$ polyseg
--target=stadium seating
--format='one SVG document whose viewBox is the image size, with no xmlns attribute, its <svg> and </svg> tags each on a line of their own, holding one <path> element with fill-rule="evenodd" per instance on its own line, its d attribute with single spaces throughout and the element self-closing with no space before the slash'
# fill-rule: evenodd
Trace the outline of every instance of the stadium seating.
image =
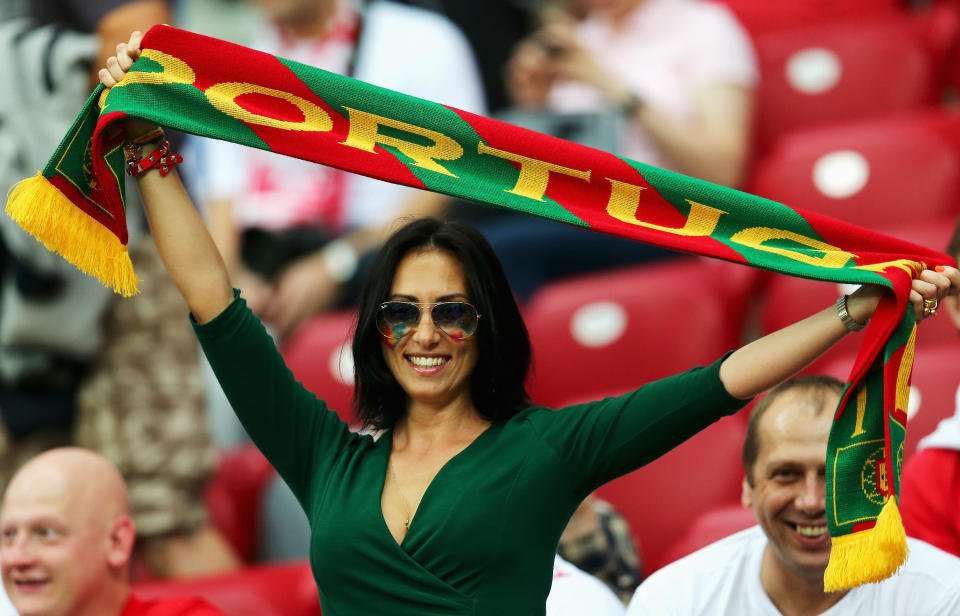
<svg viewBox="0 0 960 616">
<path fill-rule="evenodd" d="M 684 534 L 667 550 L 662 561 L 657 568 L 664 566 L 730 535 L 750 527 L 757 523 L 753 510 L 745 507 L 736 502 L 714 508 L 705 512 L 697 518 Z"/>
<path fill-rule="evenodd" d="M 679 259 L 558 282 L 545 286 L 532 298 L 524 313 L 534 354 L 534 373 L 529 383 L 529 392 L 536 403 L 552 407 L 573 399 L 583 400 L 594 392 L 623 393 L 648 381 L 711 362 L 739 343 L 744 307 L 759 273 L 755 269 L 713 260 Z"/>
<path fill-rule="evenodd" d="M 745 28 L 754 36 L 767 33 L 852 19 L 858 19 L 867 16 L 876 17 L 900 11 L 903 3 L 899 0 L 790 0 L 786 2 L 772 2 L 768 0 L 715 0 L 730 9 Z"/>
<path fill-rule="evenodd" d="M 911 382 L 911 400 L 909 404 L 907 430 L 903 458 L 906 462 L 914 452 L 920 439 L 929 434 L 935 429 L 940 420 L 952 415 L 955 410 L 955 394 L 960 383 L 960 343 L 955 329 L 953 335 L 947 343 L 939 344 L 928 344 L 918 343 L 915 354 L 913 372 Z M 843 379 L 847 378 L 855 356 L 847 355 L 836 358 L 825 365 L 823 371 Z M 945 316 L 937 317 L 946 320 Z"/>
<path fill-rule="evenodd" d="M 134 583 L 133 591 L 143 599 L 149 599 L 173 596 L 199 596 L 221 609 L 228 616 L 321 616 L 316 586 L 307 561 L 254 567 L 228 574 L 171 580 L 154 580 Z"/>
<path fill-rule="evenodd" d="M 776 148 L 754 165 L 747 191 L 794 207 L 826 215 L 869 228 L 878 229 L 925 218 L 957 216 L 960 211 L 956 199 L 960 186 L 960 114 L 937 111 L 927 111 L 873 119 L 795 132 L 781 140 Z"/>
<path fill-rule="evenodd" d="M 802 127 L 841 122 L 936 104 L 939 88 L 935 53 L 905 14 L 890 13 L 882 15 L 865 14 L 854 19 L 771 32 L 756 36 L 755 41 L 761 78 L 757 91 L 755 132 L 759 151 L 767 151 L 780 136 Z"/>
<path fill-rule="evenodd" d="M 764 302 L 761 312 L 761 331 L 767 334 L 808 316 L 834 303 L 841 293 L 850 293 L 852 288 L 829 282 L 811 280 L 781 275 L 772 275 L 767 283 Z M 903 225 L 894 229 L 886 230 L 886 234 L 908 241 L 939 249 L 946 246 L 954 225 L 952 217 Z M 955 330 L 945 315 L 924 321 L 918 331 L 918 341 L 921 346 L 943 340 L 952 340 L 956 338 Z M 844 339 L 823 357 L 808 368 L 805 372 L 819 372 L 833 357 L 855 354 L 861 342 L 861 336 L 851 335 Z"/>
<path fill-rule="evenodd" d="M 275 474 L 274 469 L 256 447 L 251 444 L 223 452 L 214 475 L 207 487 L 205 495 L 205 505 L 212 523 L 235 549 L 243 561 L 249 563 L 256 559 L 256 541 L 259 525 L 260 502 L 265 485 Z"/>
<path fill-rule="evenodd" d="M 305 323 L 282 345 L 281 352 L 288 366 L 300 382 L 309 390 L 325 401 L 330 409 L 335 410 L 343 421 L 353 424 L 353 359 L 350 348 L 356 312 L 351 310 L 320 315 Z"/>
<path fill-rule="evenodd" d="M 598 496 L 614 505 L 626 518 L 635 537 L 642 558 L 644 573 L 648 574 L 664 564 L 666 552 L 673 540 L 682 534 L 701 512 L 716 506 L 738 502 L 743 474 L 740 459 L 740 454 L 745 431 L 745 423 L 735 418 L 724 418 L 702 431 L 663 456 L 640 469 L 606 484 L 597 491 Z"/>
</svg>

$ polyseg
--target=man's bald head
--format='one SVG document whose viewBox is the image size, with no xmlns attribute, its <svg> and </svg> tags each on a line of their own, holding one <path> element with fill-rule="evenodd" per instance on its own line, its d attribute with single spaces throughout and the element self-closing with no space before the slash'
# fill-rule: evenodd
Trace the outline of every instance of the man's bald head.
<svg viewBox="0 0 960 616">
<path fill-rule="evenodd" d="M 9 501 L 17 503 L 23 500 L 41 497 L 58 500 L 77 515 L 90 514 L 90 518 L 100 518 L 111 520 L 117 516 L 129 514 L 125 483 L 120 473 L 112 463 L 102 456 L 92 451 L 76 447 L 65 447 L 51 450 L 38 455 L 19 469 L 10 482 L 4 497 L 4 506 Z"/>
<path fill-rule="evenodd" d="M 116 467 L 99 454 L 79 448 L 60 448 L 43 453 L 28 462 L 15 474 L 5 493 L 0 520 L 2 535 L 0 554 L 4 584 L 11 599 L 22 616 L 85 616 L 89 614 L 110 614 L 114 603 L 124 600 L 128 591 L 127 566 L 135 537 L 135 530 L 129 517 L 126 490 L 123 479 Z"/>
</svg>

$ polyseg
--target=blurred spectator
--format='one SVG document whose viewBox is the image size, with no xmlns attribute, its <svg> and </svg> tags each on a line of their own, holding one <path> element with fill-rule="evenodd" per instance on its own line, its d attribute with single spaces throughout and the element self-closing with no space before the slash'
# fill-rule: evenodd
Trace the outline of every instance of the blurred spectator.
<svg viewBox="0 0 960 616">
<path fill-rule="evenodd" d="M 545 10 L 542 29 L 519 44 L 507 69 L 507 84 L 515 104 L 526 110 L 568 114 L 604 111 L 623 118 L 619 144 L 605 146 L 622 156 L 733 187 L 740 186 L 749 155 L 752 91 L 757 78 L 756 62 L 746 33 L 723 6 L 690 0 L 568 0 L 569 10 L 584 17 L 579 22 L 569 11 Z M 552 279 L 670 255 L 661 248 L 588 232 L 549 221 L 514 215 L 479 225 L 500 256 L 517 294 L 525 299 L 541 284 Z"/>
<path fill-rule="evenodd" d="M 228 546 L 209 525 L 203 505 L 203 491 L 217 457 L 203 426 L 203 395 L 196 341 L 183 317 L 184 306 L 162 266 L 151 239 L 143 240 L 138 216 L 131 216 L 130 255 L 142 279 L 142 295 L 136 300 L 122 300 L 27 235 L 7 217 L 0 214 L 0 236 L 4 254 L 0 290 L 0 487 L 25 460 L 48 448 L 76 443 L 100 452 L 117 464 L 129 483 L 132 512 L 140 531 L 137 562 L 147 563 L 144 574 L 177 575 L 232 569 L 239 563 Z M 170 20 L 168 5 L 160 0 L 62 0 L 30 2 L 20 13 L 4 13 L 0 26 L 1 81 L 19 85 L 0 92 L 0 185 L 4 192 L 16 181 L 36 174 L 56 147 L 90 91 L 93 58 L 114 54 L 113 41 L 125 39 L 131 30 Z M 139 212 L 136 202 L 129 202 L 128 212 Z"/>
<path fill-rule="evenodd" d="M 405 0 L 406 3 L 428 9 L 439 10 L 464 33 L 474 53 L 482 78 L 488 112 L 495 114 L 511 105 L 504 80 L 504 70 L 514 47 L 519 41 L 531 33 L 534 26 L 535 8 L 541 0 Z"/>
<path fill-rule="evenodd" d="M 960 388 L 957 389 L 955 415 L 941 421 L 934 432 L 920 441 L 917 452 L 904 466 L 901 491 L 901 511 L 904 525 L 909 536 L 921 539 L 960 557 Z M 942 301 L 941 309 L 946 311 L 960 332 L 960 301 L 954 296 Z M 960 223 L 947 252 L 960 259 Z"/>
<path fill-rule="evenodd" d="M 626 604 L 641 581 L 640 565 L 629 526 L 623 516 L 604 500 L 591 494 L 575 511 L 561 537 L 558 551 L 561 556 L 579 569 L 591 574 L 605 583 Z"/>
<path fill-rule="evenodd" d="M 198 185 L 207 204 L 210 229 L 235 281 L 250 306 L 282 336 L 291 332 L 304 318 L 342 303 L 349 303 L 359 290 L 364 254 L 374 251 L 397 218 L 440 214 L 448 204 L 446 196 L 389 184 L 264 151 L 213 141 L 203 143 L 208 169 Z M 272 22 L 252 46 L 262 51 L 427 99 L 475 112 L 484 111 L 482 87 L 469 47 L 460 32 L 441 15 L 392 2 L 376 1 L 359 11 L 343 0 L 256 0 Z"/>
<path fill-rule="evenodd" d="M 752 90 L 757 78 L 756 62 L 747 34 L 723 6 L 692 0 L 569 0 L 586 15 L 579 23 L 565 12 L 547 11 L 542 29 L 518 47 L 508 70 L 508 84 L 517 105 L 563 112 L 591 111 L 603 107 L 622 110 L 629 125 L 619 155 L 728 186 L 740 186 L 748 155 Z"/>
<path fill-rule="evenodd" d="M 823 591 L 823 576 L 830 556 L 831 540 L 828 533 L 825 503 L 825 455 L 832 419 L 845 384 L 831 377 L 807 374 L 777 386 L 757 403 L 750 417 L 743 453 L 745 469 L 742 498 L 744 506 L 752 507 L 759 525 L 729 536 L 657 571 L 640 586 L 629 606 L 627 615 L 666 614 L 766 615 L 793 614 L 960 614 L 960 560 L 919 540 L 908 539 L 909 558 L 897 574 L 881 582 L 830 594 Z"/>
<path fill-rule="evenodd" d="M 553 580 L 546 602 L 546 616 L 621 616 L 625 613 L 623 605 L 611 591 L 596 579 L 564 560 L 559 556 L 555 556 Z"/>
<path fill-rule="evenodd" d="M 117 469 L 101 455 L 78 448 L 60 448 L 41 454 L 22 467 L 12 479 L 5 493 L 0 524 L 2 531 L 0 558 L 4 588 L 21 616 L 217 616 L 220 611 L 199 598 L 172 598 L 144 602 L 131 593 L 128 568 L 137 531 L 130 517 L 124 483 Z"/>
</svg>

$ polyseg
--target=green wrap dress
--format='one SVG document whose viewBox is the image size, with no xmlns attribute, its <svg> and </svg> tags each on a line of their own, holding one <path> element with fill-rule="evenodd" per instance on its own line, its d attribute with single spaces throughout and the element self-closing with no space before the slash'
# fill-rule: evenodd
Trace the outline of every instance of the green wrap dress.
<svg viewBox="0 0 960 616">
<path fill-rule="evenodd" d="M 746 402 L 729 396 L 718 378 L 720 360 L 713 364 L 646 385 L 629 394 L 556 410 L 531 406 L 509 420 L 496 422 L 442 467 L 427 489 L 402 543 L 397 545 L 384 522 L 380 500 L 393 439 L 389 430 L 376 440 L 370 435 L 351 432 L 332 410 L 295 380 L 263 326 L 238 296 L 215 320 L 194 327 L 208 360 L 247 432 L 297 496 L 311 524 L 310 559 L 325 616 L 430 616 L 453 615 L 498 616 L 542 616 L 551 583 L 554 555 L 560 534 L 581 500 L 598 486 L 651 461 L 722 416 L 733 413 Z"/>
</svg>

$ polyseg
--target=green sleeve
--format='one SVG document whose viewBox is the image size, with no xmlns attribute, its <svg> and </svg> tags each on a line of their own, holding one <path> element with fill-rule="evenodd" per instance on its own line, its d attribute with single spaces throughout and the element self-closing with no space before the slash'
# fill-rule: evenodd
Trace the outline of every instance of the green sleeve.
<svg viewBox="0 0 960 616">
<path fill-rule="evenodd" d="M 337 457 L 352 437 L 347 425 L 319 399 L 300 384 L 286 366 L 272 338 L 236 291 L 235 299 L 220 315 L 204 325 L 192 323 L 202 348 L 223 390 L 242 424 L 254 442 L 291 488 L 305 508 L 311 482 L 327 476 Z"/>
<path fill-rule="evenodd" d="M 719 367 L 728 354 L 709 366 L 701 367 L 647 384 L 625 395 L 567 407 L 551 412 L 534 414 L 531 419 L 538 434 L 569 466 L 567 471 L 584 494 L 617 477 L 635 470 L 659 457 L 721 417 L 731 414 L 750 401 L 733 398 L 726 390 L 719 378 Z"/>
</svg>

